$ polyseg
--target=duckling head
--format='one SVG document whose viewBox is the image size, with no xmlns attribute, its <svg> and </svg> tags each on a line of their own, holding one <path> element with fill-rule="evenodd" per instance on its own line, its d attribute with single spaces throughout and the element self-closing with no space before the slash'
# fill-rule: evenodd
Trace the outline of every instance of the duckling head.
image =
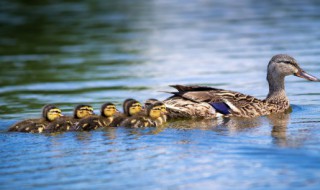
<svg viewBox="0 0 320 190">
<path fill-rule="evenodd" d="M 108 102 L 104 104 L 101 107 L 100 115 L 101 114 L 103 116 L 107 117 L 111 117 L 117 112 L 116 107 L 113 103 Z"/>
<path fill-rule="evenodd" d="M 161 113 L 162 115 L 166 115 L 168 113 L 166 109 L 166 105 L 162 102 L 159 102 L 159 104 L 161 108 Z"/>
<path fill-rule="evenodd" d="M 149 106 L 151 106 L 156 102 L 158 102 L 158 100 L 153 98 L 149 98 L 151 99 L 147 99 L 144 103 L 144 108 L 147 109 L 148 109 Z"/>
<path fill-rule="evenodd" d="M 59 117 L 63 116 L 61 110 L 54 105 L 52 104 L 48 104 L 50 105 L 45 105 L 42 110 L 42 114 L 43 118 L 44 118 L 48 121 L 52 121 Z"/>
<path fill-rule="evenodd" d="M 125 106 L 124 113 L 128 116 L 132 116 L 140 112 L 141 112 L 142 108 L 142 107 L 141 103 L 135 100 L 131 100 L 133 101 L 129 101 Z"/>
<path fill-rule="evenodd" d="M 81 105 L 76 106 L 74 110 L 74 118 L 80 119 L 94 114 L 92 106 L 88 105 L 81 104 Z"/>
<path fill-rule="evenodd" d="M 293 75 L 303 78 L 310 81 L 315 81 L 320 82 L 320 80 L 314 76 L 311 75 L 306 72 L 302 69 L 294 58 L 288 55 L 284 54 L 279 54 L 272 57 L 268 65 L 268 71 L 267 78 L 269 82 L 273 79 L 280 79 L 286 77 L 284 76 Z"/>
<path fill-rule="evenodd" d="M 161 102 L 157 102 L 155 103 L 149 107 L 147 111 L 148 111 L 148 116 L 149 116 L 153 119 L 155 119 L 153 120 L 157 119 L 163 115 L 161 108 L 163 103 Z"/>
<path fill-rule="evenodd" d="M 127 104 L 132 101 L 136 101 L 136 100 L 132 98 L 127 98 L 129 99 L 124 100 L 122 107 L 123 105 L 123 111 L 126 115 L 128 112 L 127 108 L 128 108 Z"/>
</svg>

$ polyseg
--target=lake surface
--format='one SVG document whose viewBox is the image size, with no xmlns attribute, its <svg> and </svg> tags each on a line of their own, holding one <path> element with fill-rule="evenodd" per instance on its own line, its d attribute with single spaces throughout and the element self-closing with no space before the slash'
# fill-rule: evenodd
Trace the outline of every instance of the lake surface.
<svg viewBox="0 0 320 190">
<path fill-rule="evenodd" d="M 266 77 L 266 66 L 274 54 L 286 53 L 295 57 L 303 69 L 320 77 L 320 1 L 263 1 L 202 0 L 194 1 L 172 0 L 135 1 L 125 0 L 110 1 L 98 0 L 77 2 L 72 0 L 58 1 L 31 1 L 1 0 L 0 5 L 0 108 L 0 189 L 123 189 L 320 189 L 320 83 L 310 82 L 291 76 L 286 79 L 286 90 L 292 106 L 292 113 L 249 119 L 221 119 L 206 121 L 187 121 L 173 122 L 159 128 L 141 129 L 112 128 L 101 131 L 56 134 L 56 135 L 16 133 L 5 132 L 9 126 L 18 121 L 28 118 L 39 117 L 42 105 L 52 102 L 60 107 L 66 115 L 71 114 L 73 107 L 80 103 L 89 103 L 98 111 L 101 104 L 111 100 L 120 108 L 123 100 L 130 97 L 143 101 L 149 98 L 165 99 L 169 95 L 160 91 L 171 91 L 170 84 L 196 84 L 234 90 L 264 99 L 268 91 Z"/>
</svg>

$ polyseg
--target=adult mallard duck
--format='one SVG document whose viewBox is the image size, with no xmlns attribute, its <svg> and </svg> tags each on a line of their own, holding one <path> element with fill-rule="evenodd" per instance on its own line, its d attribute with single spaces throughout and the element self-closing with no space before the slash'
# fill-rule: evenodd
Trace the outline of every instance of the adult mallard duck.
<svg viewBox="0 0 320 190">
<path fill-rule="evenodd" d="M 163 102 L 166 104 L 168 112 L 168 117 L 173 118 L 214 118 L 220 115 L 227 116 L 245 117 L 249 118 L 274 113 L 284 112 L 290 107 L 288 98 L 285 91 L 284 80 L 286 76 L 291 75 L 303 78 L 310 81 L 320 81 L 319 79 L 307 73 L 302 69 L 300 67 L 295 59 L 288 55 L 280 54 L 272 57 L 268 65 L 267 74 L 267 80 L 269 84 L 269 92 L 266 98 L 263 101 L 254 97 L 237 92 L 204 86 L 194 86 L 172 85 L 172 87 L 176 88 L 179 92 L 172 92 L 173 96 L 168 98 Z"/>
<path fill-rule="evenodd" d="M 28 119 L 17 123 L 11 126 L 8 130 L 9 131 L 23 132 L 34 133 L 42 133 L 45 128 L 56 120 L 62 116 L 61 111 L 61 110 L 54 105 L 52 104 L 48 104 L 50 105 L 45 105 L 42 109 L 42 118 L 36 119 Z"/>
<path fill-rule="evenodd" d="M 49 124 L 45 127 L 44 132 L 51 133 L 55 132 L 74 131 L 76 130 L 77 123 L 82 119 L 90 116 L 94 114 L 92 106 L 83 104 L 80 104 L 75 107 L 73 112 L 73 116 L 63 116 L 57 119 Z"/>
<path fill-rule="evenodd" d="M 121 122 L 120 126 L 128 127 L 133 128 L 150 127 L 154 127 L 159 126 L 164 124 L 166 122 L 162 119 L 162 115 L 166 114 L 166 112 L 162 111 L 163 102 L 155 102 L 147 107 L 147 114 L 140 112 L 140 113 L 126 119 L 122 122 Z"/>
<path fill-rule="evenodd" d="M 77 131 L 87 131 L 94 130 L 101 127 L 107 127 L 112 123 L 114 114 L 117 112 L 116 107 L 113 103 L 107 102 L 101 106 L 100 115 L 91 115 L 87 117 L 80 120 L 77 125 L 76 128 Z"/>
</svg>

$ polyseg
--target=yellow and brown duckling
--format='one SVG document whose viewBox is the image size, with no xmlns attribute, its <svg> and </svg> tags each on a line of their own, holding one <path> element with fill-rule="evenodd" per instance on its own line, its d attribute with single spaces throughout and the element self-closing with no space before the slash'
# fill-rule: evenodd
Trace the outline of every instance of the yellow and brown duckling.
<svg viewBox="0 0 320 190">
<path fill-rule="evenodd" d="M 129 98 L 131 99 L 126 99 L 123 104 L 123 113 L 118 112 L 120 113 L 115 114 L 113 122 L 109 125 L 112 127 L 116 127 L 120 126 L 120 125 L 123 121 L 129 117 L 130 117 L 137 114 L 143 110 L 140 102 L 134 99 Z"/>
<path fill-rule="evenodd" d="M 152 98 L 147 100 L 146 100 L 144 104 L 146 111 L 150 105 L 151 106 L 156 103 L 160 104 L 162 113 L 163 113 L 161 117 L 163 121 L 163 123 L 166 123 L 167 121 L 167 117 L 166 113 L 167 115 L 166 105 L 162 102 L 156 99 Z"/>
<path fill-rule="evenodd" d="M 77 125 L 76 128 L 77 131 L 87 131 L 94 130 L 101 127 L 107 127 L 112 123 L 114 114 L 117 112 L 116 107 L 113 103 L 107 102 L 101 106 L 100 115 L 90 115 L 90 116 L 80 120 Z"/>
<path fill-rule="evenodd" d="M 44 132 L 52 133 L 53 132 L 75 131 L 77 125 L 80 120 L 90 116 L 94 114 L 92 106 L 83 104 L 76 106 L 73 113 L 73 116 L 64 116 L 57 119 L 55 121 L 51 123 L 45 128 Z"/>
<path fill-rule="evenodd" d="M 121 123 L 120 126 L 128 127 L 133 128 L 152 127 L 163 125 L 166 122 L 162 119 L 162 115 L 166 115 L 166 111 L 162 111 L 162 109 L 163 103 L 158 101 L 152 104 L 147 107 L 147 114 L 144 114 L 140 113 L 128 118 Z"/>
<path fill-rule="evenodd" d="M 28 119 L 17 123 L 11 126 L 8 130 L 9 131 L 33 133 L 42 133 L 46 127 L 52 123 L 56 120 L 63 116 L 61 113 L 61 110 L 54 105 L 52 104 L 48 104 L 50 105 L 45 105 L 42 109 L 42 118 L 34 119 Z"/>
</svg>

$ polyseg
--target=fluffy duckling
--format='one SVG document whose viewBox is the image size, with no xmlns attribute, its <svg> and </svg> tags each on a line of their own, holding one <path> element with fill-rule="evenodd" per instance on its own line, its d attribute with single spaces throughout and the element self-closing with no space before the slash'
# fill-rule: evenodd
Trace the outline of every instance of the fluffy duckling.
<svg viewBox="0 0 320 190">
<path fill-rule="evenodd" d="M 92 106 L 83 104 L 79 105 L 77 105 L 74 110 L 72 118 L 71 116 L 64 116 L 59 118 L 53 122 L 48 125 L 45 129 L 44 132 L 52 133 L 53 132 L 75 131 L 76 129 L 77 123 L 82 119 L 90 116 L 94 114 Z"/>
<path fill-rule="evenodd" d="M 147 109 L 154 104 L 157 103 L 161 105 L 161 110 L 162 114 L 161 118 L 163 123 L 166 123 L 167 121 L 167 116 L 166 105 L 162 102 L 157 100 L 157 99 L 152 98 L 147 100 L 146 100 L 144 104 L 145 108 Z"/>
<path fill-rule="evenodd" d="M 166 113 L 161 111 L 161 106 L 162 108 L 163 104 L 162 102 L 155 102 L 155 103 L 147 107 L 147 115 L 143 114 L 137 114 L 133 116 L 128 118 L 121 123 L 120 126 L 128 127 L 132 128 L 149 127 L 159 126 L 163 124 L 164 124 L 164 122 L 162 118 L 161 118 L 163 114 L 165 114 Z"/>
<path fill-rule="evenodd" d="M 120 126 L 121 123 L 127 118 L 137 114 L 143 110 L 142 107 L 142 105 L 137 100 L 133 99 L 129 98 L 131 99 L 126 99 L 123 104 L 123 112 L 125 113 L 120 113 L 120 112 L 114 116 L 114 120 L 113 121 L 110 125 L 112 127 L 116 127 Z"/>
<path fill-rule="evenodd" d="M 76 127 L 77 130 L 84 131 L 94 130 L 101 127 L 107 127 L 112 123 L 114 114 L 117 112 L 116 107 L 113 103 L 107 102 L 101 106 L 100 115 L 101 116 L 96 115 L 92 115 L 83 119 L 80 120 Z"/>
<path fill-rule="evenodd" d="M 50 105 L 45 105 L 42 109 L 42 118 L 34 119 L 28 119 L 17 123 L 11 126 L 8 130 L 9 131 L 21 132 L 36 133 L 42 133 L 45 128 L 56 120 L 63 116 L 61 113 L 61 110 L 54 105 L 52 104 L 48 104 Z"/>
</svg>

